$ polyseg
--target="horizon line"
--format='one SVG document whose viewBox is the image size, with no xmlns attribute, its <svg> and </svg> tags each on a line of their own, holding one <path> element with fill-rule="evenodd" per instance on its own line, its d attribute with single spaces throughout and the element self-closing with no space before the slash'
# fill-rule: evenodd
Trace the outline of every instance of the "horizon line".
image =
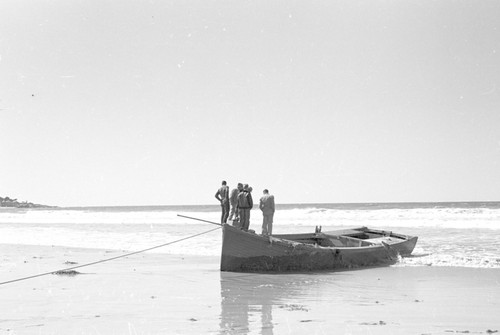
<svg viewBox="0 0 500 335">
<path fill-rule="evenodd" d="M 500 200 L 480 200 L 468 201 L 462 200 L 460 201 L 400 201 L 378 202 L 309 202 L 299 203 L 295 202 L 287 203 L 277 203 L 276 206 L 285 205 L 287 206 L 292 205 L 361 205 L 366 205 L 389 204 L 435 204 L 480 203 L 500 203 Z M 90 208 L 113 207 L 117 208 L 124 207 L 174 207 L 203 206 L 221 206 L 215 203 L 216 204 L 179 204 L 169 205 L 165 204 L 161 205 L 155 204 L 149 205 L 145 204 L 129 205 L 99 205 L 55 206 L 47 206 L 53 208 Z"/>
</svg>

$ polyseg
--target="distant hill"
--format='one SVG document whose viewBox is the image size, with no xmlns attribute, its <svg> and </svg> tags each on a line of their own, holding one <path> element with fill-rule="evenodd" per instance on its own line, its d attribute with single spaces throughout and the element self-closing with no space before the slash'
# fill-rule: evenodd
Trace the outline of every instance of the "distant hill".
<svg viewBox="0 0 500 335">
<path fill-rule="evenodd" d="M 8 197 L 0 197 L 0 207 L 22 208 L 43 208 L 54 207 L 52 206 L 43 205 L 39 204 L 35 204 L 30 202 L 24 201 L 20 202 L 16 199 L 12 199 Z"/>
</svg>

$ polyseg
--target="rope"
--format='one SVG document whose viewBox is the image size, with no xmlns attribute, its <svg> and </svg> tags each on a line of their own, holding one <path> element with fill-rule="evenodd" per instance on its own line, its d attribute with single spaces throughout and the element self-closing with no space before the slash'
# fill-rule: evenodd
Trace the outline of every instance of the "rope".
<svg viewBox="0 0 500 335">
<path fill-rule="evenodd" d="M 195 220 L 208 223 L 215 225 L 222 226 L 222 224 L 221 223 L 217 223 L 212 221 L 205 220 L 192 217 L 182 215 L 178 214 L 176 215 L 179 217 Z"/>
<path fill-rule="evenodd" d="M 42 273 L 35 275 L 19 278 L 3 282 L 0 282 L 0 285 L 3 285 L 16 282 L 25 280 L 44 276 L 62 271 L 67 271 L 89 266 L 114 260 L 145 252 L 162 247 L 176 243 L 199 236 L 205 234 L 206 234 L 221 228 L 222 227 L 218 227 L 213 229 L 200 233 L 186 237 L 173 241 L 156 246 L 141 250 L 129 253 L 122 255 L 109 258 L 93 262 L 71 267 L 49 272 Z"/>
</svg>

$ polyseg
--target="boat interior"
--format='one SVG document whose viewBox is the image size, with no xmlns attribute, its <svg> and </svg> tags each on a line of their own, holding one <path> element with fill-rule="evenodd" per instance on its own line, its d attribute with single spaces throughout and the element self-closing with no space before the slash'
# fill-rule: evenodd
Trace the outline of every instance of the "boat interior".
<svg viewBox="0 0 500 335">
<path fill-rule="evenodd" d="M 373 230 L 363 227 L 361 228 L 322 232 L 321 233 L 321 228 L 316 228 L 316 233 L 306 234 L 295 234 L 273 235 L 273 237 L 290 240 L 296 242 L 316 245 L 324 247 L 358 247 L 379 245 L 383 242 L 387 244 L 392 244 L 400 242 L 407 239 L 406 235 L 395 234 L 390 231 Z"/>
</svg>

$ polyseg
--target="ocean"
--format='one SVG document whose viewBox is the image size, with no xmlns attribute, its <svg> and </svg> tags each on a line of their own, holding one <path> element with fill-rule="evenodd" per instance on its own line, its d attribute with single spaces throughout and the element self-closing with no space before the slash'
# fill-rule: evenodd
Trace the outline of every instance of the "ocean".
<svg viewBox="0 0 500 335">
<path fill-rule="evenodd" d="M 457 202 L 453 203 L 374 203 L 352 204 L 291 204 L 277 205 L 273 229 L 274 233 L 314 232 L 316 226 L 322 226 L 323 231 L 363 226 L 419 236 L 419 240 L 411 258 L 403 258 L 396 266 L 441 266 L 487 268 L 500 268 L 500 202 Z M 216 222 L 220 222 L 220 207 L 215 205 L 181 206 L 74 207 L 70 208 L 26 209 L 0 208 L 0 244 L 16 244 L 58 246 L 112 250 L 127 252 L 149 248 L 213 229 L 211 224 L 179 217 L 178 214 Z M 221 247 L 221 231 L 217 230 L 191 239 L 156 249 L 150 252 L 180 255 L 219 256 Z M 261 212 L 255 208 L 251 213 L 250 228 L 259 233 L 262 220 Z"/>
</svg>

